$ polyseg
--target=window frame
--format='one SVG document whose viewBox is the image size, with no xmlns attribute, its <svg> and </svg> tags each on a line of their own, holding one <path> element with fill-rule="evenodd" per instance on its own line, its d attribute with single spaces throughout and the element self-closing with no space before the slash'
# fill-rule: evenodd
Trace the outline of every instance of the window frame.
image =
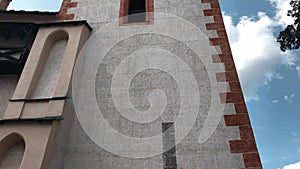
<svg viewBox="0 0 300 169">
<path fill-rule="evenodd" d="M 145 0 L 146 8 L 146 21 L 144 22 L 128 22 L 128 18 L 129 10 L 130 0 L 121 0 L 120 5 L 119 21 L 119 25 L 121 26 L 134 25 L 148 25 L 153 24 L 154 20 L 154 0 Z"/>
</svg>

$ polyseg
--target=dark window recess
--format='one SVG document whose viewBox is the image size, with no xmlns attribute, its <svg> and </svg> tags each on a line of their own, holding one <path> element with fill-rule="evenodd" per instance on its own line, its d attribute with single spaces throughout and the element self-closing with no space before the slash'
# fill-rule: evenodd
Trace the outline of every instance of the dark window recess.
<svg viewBox="0 0 300 169">
<path fill-rule="evenodd" d="M 30 49 L 34 40 L 38 29 L 37 25 L 36 25 L 32 23 L 16 23 L 0 22 L 0 74 L 21 74 L 22 71 L 28 56 Z"/>
<path fill-rule="evenodd" d="M 175 130 L 173 121 L 168 123 L 162 123 L 162 127 L 163 143 L 163 169 L 177 169 L 176 149 L 175 138 Z"/>
<path fill-rule="evenodd" d="M 146 0 L 129 0 L 129 7 L 128 18 L 128 22 L 146 22 Z"/>
</svg>

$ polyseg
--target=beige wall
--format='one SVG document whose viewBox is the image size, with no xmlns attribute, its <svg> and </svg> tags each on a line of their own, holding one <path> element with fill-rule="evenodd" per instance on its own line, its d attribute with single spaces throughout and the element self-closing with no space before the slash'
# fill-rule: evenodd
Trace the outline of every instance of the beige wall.
<svg viewBox="0 0 300 169">
<path fill-rule="evenodd" d="M 34 91 L 33 92 L 32 98 L 50 98 L 54 96 L 54 92 L 58 77 L 61 69 L 61 65 L 66 47 L 68 42 L 66 38 L 62 37 L 65 38 L 56 42 L 55 43 L 50 50 L 49 54 L 44 65 L 44 67 L 41 74 Z"/>
<path fill-rule="evenodd" d="M 20 140 L 24 140 L 25 146 L 25 152 L 22 160 L 20 169 L 48 169 L 52 159 L 57 159 L 57 162 L 64 157 L 64 150 L 67 147 L 65 139 L 69 130 L 69 125 L 72 121 L 74 113 L 70 104 L 66 105 L 66 99 L 52 100 L 53 97 L 69 96 L 70 87 L 73 70 L 78 53 L 80 49 L 88 37 L 89 31 L 85 24 L 78 24 L 74 25 L 63 25 L 49 26 L 40 28 L 19 81 L 15 90 L 11 89 L 4 100 L 13 99 L 9 103 L 3 118 L 4 122 L 0 127 L 0 160 L 5 166 L 9 166 L 9 160 L 17 164 L 20 160 L 19 153 L 12 152 L 21 152 L 20 146 L 14 147 Z M 32 120 L 37 118 L 44 119 L 51 117 L 57 117 L 57 116 L 66 118 L 61 121 L 57 120 L 40 122 L 40 120 Z M 13 81 L 16 86 L 17 81 L 7 80 L 5 87 Z M 61 154 L 59 159 L 52 157 L 53 153 L 57 154 Z M 0 94 L 5 93 L 6 89 L 0 89 Z M 19 151 L 9 151 L 13 147 Z M 33 98 L 42 100 L 32 100 Z M 8 85 L 10 87 L 13 85 Z"/>
<path fill-rule="evenodd" d="M 88 29 L 83 25 L 81 26 L 70 26 L 62 28 L 58 27 L 50 27 L 40 28 L 34 43 L 16 89 L 13 96 L 13 99 L 29 99 L 33 98 L 38 99 L 49 99 L 42 102 L 29 102 L 21 101 L 9 103 L 4 119 L 19 118 L 40 118 L 52 116 L 61 116 L 65 100 L 52 100 L 48 98 L 57 97 L 66 97 L 68 94 L 70 84 L 73 70 L 78 52 L 80 47 L 88 35 Z M 67 44 L 65 39 L 68 39 Z"/>
<path fill-rule="evenodd" d="M 6 110 L 8 104 L 8 100 L 12 98 L 14 92 L 18 81 L 18 75 L 0 75 L 0 96 L 1 94 L 0 101 L 0 119 L 2 119 Z"/>
<path fill-rule="evenodd" d="M 23 140 L 25 144 L 25 152 L 22 161 L 20 169 L 40 169 L 45 161 L 44 159 L 49 138 L 51 134 L 52 123 L 46 123 L 40 124 L 36 122 L 34 123 L 22 123 L 24 124 L 18 123 L 7 123 L 3 125 L 0 125 L 0 161 L 3 161 L 9 153 L 8 153 L 10 148 L 19 143 Z"/>
<path fill-rule="evenodd" d="M 0 10 L 6 10 L 11 0 L 0 0 Z"/>
<path fill-rule="evenodd" d="M 9 151 L 4 159 L 0 165 L 0 168 L 3 169 L 19 169 L 21 164 L 25 149 L 25 145 L 24 142 L 20 142 L 20 143 L 12 147 Z"/>
</svg>

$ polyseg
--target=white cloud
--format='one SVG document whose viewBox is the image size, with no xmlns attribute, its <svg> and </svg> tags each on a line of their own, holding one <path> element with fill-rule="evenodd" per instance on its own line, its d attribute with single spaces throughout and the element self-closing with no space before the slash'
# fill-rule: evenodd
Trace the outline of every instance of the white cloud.
<svg viewBox="0 0 300 169">
<path fill-rule="evenodd" d="M 296 138 L 292 139 L 292 142 L 299 143 L 300 143 L 300 138 Z"/>
<path fill-rule="evenodd" d="M 294 131 L 290 131 L 292 132 L 288 132 L 294 137 L 298 137 L 300 135 L 296 132 Z"/>
<path fill-rule="evenodd" d="M 284 100 L 288 100 L 288 96 L 286 94 L 284 97 Z"/>
<path fill-rule="evenodd" d="M 288 5 L 287 0 L 269 0 L 277 7 L 277 14 L 274 18 L 268 17 L 265 13 L 261 12 L 257 13 L 258 20 L 247 16 L 241 17 L 237 25 L 233 24 L 232 17 L 225 13 L 223 14 L 225 26 L 229 37 L 234 59 L 245 96 L 246 101 L 259 99 L 256 93 L 259 86 L 269 84 L 274 79 L 283 79 L 283 76 L 274 72 L 276 65 L 283 65 L 290 66 L 295 65 L 295 56 L 289 52 L 284 53 L 280 51 L 279 45 L 276 41 L 276 37 L 272 34 L 277 27 L 287 23 L 288 19 L 284 16 L 280 17 L 283 13 L 283 9 L 279 8 L 280 5 Z M 286 15 L 285 11 L 284 15 Z"/>
<path fill-rule="evenodd" d="M 300 162 L 298 162 L 296 163 L 287 165 L 282 168 L 284 169 L 300 169 Z"/>
<path fill-rule="evenodd" d="M 293 23 L 293 19 L 291 17 L 287 16 L 287 11 L 291 9 L 291 7 L 289 3 L 291 1 L 285 0 L 269 0 L 274 6 L 277 10 L 275 18 L 282 27 L 286 27 L 285 26 Z"/>
<path fill-rule="evenodd" d="M 296 72 L 297 70 L 299 81 L 300 79 L 300 66 L 297 66 L 296 68 Z"/>
<path fill-rule="evenodd" d="M 278 103 L 280 101 L 278 100 L 274 100 L 272 101 L 273 105 L 274 103 Z"/>
<path fill-rule="evenodd" d="M 292 137 L 293 137 L 291 141 L 296 143 L 300 143 L 300 138 L 298 133 L 293 131 L 289 132 Z M 299 148 L 297 152 L 300 153 L 300 149 Z"/>
<path fill-rule="evenodd" d="M 295 96 L 295 94 L 290 94 L 292 95 L 284 95 L 283 99 L 288 102 L 291 103 L 292 103 L 292 100 Z"/>
<path fill-rule="evenodd" d="M 280 74 L 276 73 L 274 78 L 280 80 L 284 79 L 284 77 Z"/>
</svg>

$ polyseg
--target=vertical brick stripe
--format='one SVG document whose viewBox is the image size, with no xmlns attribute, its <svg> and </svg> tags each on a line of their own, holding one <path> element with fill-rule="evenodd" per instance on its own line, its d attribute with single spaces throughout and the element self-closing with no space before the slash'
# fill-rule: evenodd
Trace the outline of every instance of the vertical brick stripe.
<svg viewBox="0 0 300 169">
<path fill-rule="evenodd" d="M 259 168 L 261 167 L 259 155 L 258 153 L 244 153 L 243 156 L 245 160 L 245 167 L 249 167 L 247 168 L 252 167 L 252 168 L 254 167 Z"/>
<path fill-rule="evenodd" d="M 71 8 L 76 8 L 78 6 L 78 2 L 72 2 L 72 0 L 63 0 L 59 13 L 58 20 L 73 20 L 75 16 L 74 14 L 68 14 L 68 10 Z"/>
<path fill-rule="evenodd" d="M 249 117 L 245 103 L 238 76 L 234 63 L 228 39 L 224 24 L 222 15 L 220 7 L 218 0 L 201 0 L 202 3 L 210 3 L 212 9 L 207 9 L 203 11 L 205 16 L 212 16 L 215 22 L 206 24 L 206 30 L 217 30 L 218 38 L 210 38 L 210 46 L 220 46 L 222 54 L 212 55 L 213 63 L 224 63 L 225 68 L 226 72 L 221 72 L 216 74 L 217 82 L 228 82 L 230 89 L 230 93 L 220 93 L 220 98 L 223 103 L 233 103 L 237 114 L 229 115 L 224 115 L 226 126 L 239 126 L 241 140 L 232 140 L 229 142 L 230 148 L 232 153 L 242 153 L 244 161 L 245 167 L 250 169 L 261 169 L 262 166 L 257 149 L 253 133 L 251 126 Z"/>
</svg>

